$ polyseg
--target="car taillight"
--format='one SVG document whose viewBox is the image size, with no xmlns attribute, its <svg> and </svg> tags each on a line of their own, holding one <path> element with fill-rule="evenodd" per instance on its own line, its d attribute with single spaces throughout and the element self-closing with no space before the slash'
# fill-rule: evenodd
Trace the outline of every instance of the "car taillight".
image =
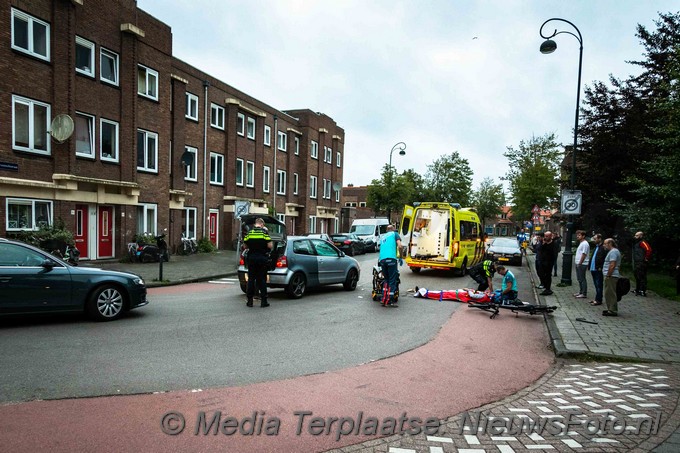
<svg viewBox="0 0 680 453">
<path fill-rule="evenodd" d="M 459 252 L 459 243 L 460 242 L 456 241 L 453 246 L 453 253 L 454 257 L 457 257 Z"/>
<path fill-rule="evenodd" d="M 351 243 L 351 241 L 349 240 L 345 240 L 344 243 L 346 245 L 350 245 Z"/>
<path fill-rule="evenodd" d="M 285 255 L 279 257 L 276 263 L 276 267 L 279 268 L 286 268 L 287 266 L 287 259 Z"/>
</svg>

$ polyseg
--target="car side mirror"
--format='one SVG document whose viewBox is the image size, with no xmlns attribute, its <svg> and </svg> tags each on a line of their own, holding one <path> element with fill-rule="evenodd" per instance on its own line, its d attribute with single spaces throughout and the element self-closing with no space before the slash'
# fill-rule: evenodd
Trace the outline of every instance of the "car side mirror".
<svg viewBox="0 0 680 453">
<path fill-rule="evenodd" d="M 47 270 L 52 270 L 55 266 L 55 262 L 51 260 L 47 259 L 41 263 L 41 267 L 45 268 Z"/>
<path fill-rule="evenodd" d="M 342 258 L 343 257 L 345 256 L 345 253 L 341 251 L 340 250 L 338 256 Z"/>
</svg>

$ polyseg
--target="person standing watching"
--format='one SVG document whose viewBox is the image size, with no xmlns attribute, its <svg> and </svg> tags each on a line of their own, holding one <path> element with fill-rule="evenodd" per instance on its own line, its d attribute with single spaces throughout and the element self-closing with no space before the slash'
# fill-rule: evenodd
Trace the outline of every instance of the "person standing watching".
<svg viewBox="0 0 680 453">
<path fill-rule="evenodd" d="M 634 291 L 635 295 L 646 297 L 647 283 L 647 277 L 648 263 L 651 257 L 652 249 L 648 242 L 644 240 L 644 234 L 641 230 L 635 233 L 635 242 L 633 246 L 632 256 L 634 272 L 636 282 Z"/>
<path fill-rule="evenodd" d="M 602 238 L 601 234 L 596 234 L 591 238 L 595 245 L 595 248 L 591 258 L 589 266 L 593 281 L 596 293 L 595 295 L 595 299 L 589 303 L 594 306 L 602 305 L 603 301 L 603 266 L 605 257 L 607 252 L 605 250 L 602 244 Z"/>
<path fill-rule="evenodd" d="M 398 306 L 394 300 L 394 295 L 397 290 L 398 270 L 398 264 L 404 264 L 401 255 L 402 248 L 401 245 L 401 239 L 399 235 L 395 230 L 395 225 L 387 225 L 387 233 L 383 234 L 380 239 L 379 264 L 382 270 L 384 278 L 388 285 L 389 289 L 389 298 L 383 306 Z"/>
<path fill-rule="evenodd" d="M 612 237 L 604 240 L 604 247 L 608 252 L 605 258 L 603 267 L 604 279 L 604 297 L 607 309 L 602 312 L 603 316 L 618 316 L 617 285 L 620 275 L 619 271 L 621 262 L 621 254 L 617 247 L 616 242 Z"/>
<path fill-rule="evenodd" d="M 576 237 L 579 243 L 575 255 L 575 263 L 577 280 L 579 284 L 579 292 L 573 295 L 577 298 L 582 299 L 587 298 L 587 287 L 586 272 L 589 263 L 590 247 L 589 243 L 586 240 L 586 234 L 584 230 L 576 230 Z"/>
<path fill-rule="evenodd" d="M 254 227 L 250 229 L 244 239 L 248 252 L 247 258 L 248 268 L 248 278 L 246 295 L 248 308 L 253 306 L 253 300 L 256 290 L 259 290 L 261 301 L 261 307 L 267 307 L 270 305 L 267 300 L 267 276 L 269 264 L 269 253 L 273 246 L 271 238 L 266 230 L 263 218 L 256 218 Z"/>
<path fill-rule="evenodd" d="M 492 280 L 496 270 L 494 262 L 490 260 L 485 260 L 473 266 L 469 270 L 469 274 L 478 284 L 477 291 L 486 291 L 487 289 L 491 292 L 493 292 L 493 284 Z"/>
<path fill-rule="evenodd" d="M 553 241 L 553 233 L 547 230 L 544 234 L 543 242 L 538 250 L 537 261 L 538 262 L 537 271 L 541 284 L 545 289 L 539 295 L 552 295 L 553 293 L 551 289 L 552 281 L 552 271 L 557 255 L 558 251 L 554 242 Z"/>
</svg>

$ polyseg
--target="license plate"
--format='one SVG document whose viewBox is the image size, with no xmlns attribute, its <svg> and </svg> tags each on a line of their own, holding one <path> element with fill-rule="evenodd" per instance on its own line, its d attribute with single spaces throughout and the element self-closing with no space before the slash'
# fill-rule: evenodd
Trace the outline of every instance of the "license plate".
<svg viewBox="0 0 680 453">
<path fill-rule="evenodd" d="M 342 244 L 338 242 L 334 242 L 334 245 L 339 246 Z"/>
<path fill-rule="evenodd" d="M 499 261 L 509 261 L 509 258 L 501 257 L 500 256 Z"/>
</svg>

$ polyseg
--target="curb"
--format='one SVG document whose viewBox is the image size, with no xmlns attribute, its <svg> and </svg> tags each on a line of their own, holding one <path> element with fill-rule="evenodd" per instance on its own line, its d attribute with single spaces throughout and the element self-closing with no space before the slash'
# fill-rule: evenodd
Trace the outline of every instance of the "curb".
<svg viewBox="0 0 680 453">
<path fill-rule="evenodd" d="M 208 281 L 222 278 L 231 277 L 239 274 L 237 270 L 221 274 L 210 276 L 204 276 L 193 278 L 184 279 L 173 281 L 163 282 L 153 281 L 149 282 L 145 282 L 147 288 L 155 288 L 162 287 L 175 286 L 185 284 L 196 283 Z"/>
</svg>

